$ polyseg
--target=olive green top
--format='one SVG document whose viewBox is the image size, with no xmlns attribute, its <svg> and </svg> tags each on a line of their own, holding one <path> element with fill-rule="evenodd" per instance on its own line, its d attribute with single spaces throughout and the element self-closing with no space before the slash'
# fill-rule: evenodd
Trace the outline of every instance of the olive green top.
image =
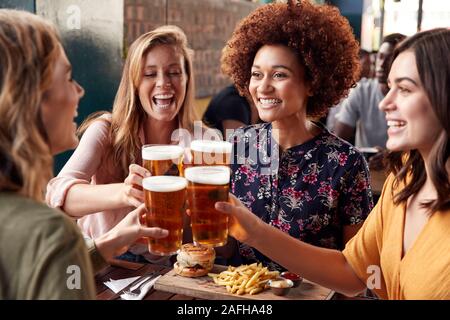
<svg viewBox="0 0 450 320">
<path fill-rule="evenodd" d="M 105 263 L 90 240 L 89 251 L 76 223 L 60 211 L 13 193 L 0 192 L 0 300 L 9 299 L 95 299 L 95 287 L 92 261 L 100 269 Z"/>
</svg>

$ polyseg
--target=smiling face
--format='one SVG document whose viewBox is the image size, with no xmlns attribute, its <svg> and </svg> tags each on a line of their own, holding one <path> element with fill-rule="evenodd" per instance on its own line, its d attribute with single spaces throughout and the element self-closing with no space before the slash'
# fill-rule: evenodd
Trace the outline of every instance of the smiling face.
<svg viewBox="0 0 450 320">
<path fill-rule="evenodd" d="M 388 82 L 390 86 L 390 90 L 386 97 L 380 103 L 380 109 L 385 112 L 388 126 L 388 135 L 387 148 L 393 151 L 406 151 L 416 149 L 423 154 L 427 154 L 443 129 L 432 108 L 431 104 L 421 83 L 417 69 L 415 56 L 412 51 L 405 51 L 396 58 L 391 69 Z"/>
<path fill-rule="evenodd" d="M 257 108 L 260 119 L 266 122 L 282 121 L 294 115 L 297 116 L 306 117 L 306 107 L 308 96 L 309 86 L 305 81 L 305 73 L 304 68 L 299 62 L 297 57 L 291 49 L 283 45 L 265 45 L 258 50 L 255 57 L 251 71 L 251 77 L 249 87 L 249 91 Z"/>
<path fill-rule="evenodd" d="M 174 119 L 183 105 L 185 99 L 188 79 L 185 68 L 183 55 L 174 47 L 170 45 L 158 45 L 150 50 L 144 58 L 142 74 L 142 79 L 138 88 L 140 102 L 147 114 L 154 119 L 162 121 L 170 121 Z"/>
<path fill-rule="evenodd" d="M 78 139 L 76 135 L 76 123 L 74 119 L 77 115 L 77 109 L 80 98 L 84 95 L 84 90 L 76 81 L 72 79 L 72 70 L 71 65 L 64 51 L 61 46 L 61 51 L 53 69 L 52 82 L 50 88 L 44 93 L 41 106 L 41 114 L 45 129 L 50 142 L 50 148 L 53 155 L 76 147 L 78 143 Z"/>
</svg>

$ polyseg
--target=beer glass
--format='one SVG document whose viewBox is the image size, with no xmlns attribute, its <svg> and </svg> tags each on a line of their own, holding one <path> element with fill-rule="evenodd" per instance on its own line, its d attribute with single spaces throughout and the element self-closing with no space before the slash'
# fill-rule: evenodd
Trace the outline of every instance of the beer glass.
<svg viewBox="0 0 450 320">
<path fill-rule="evenodd" d="M 191 225 L 194 243 L 197 244 L 213 246 L 221 246 L 226 244 L 228 233 L 228 216 L 216 210 L 214 206 L 217 201 L 228 201 L 229 184 L 230 176 L 230 169 L 225 166 L 194 166 L 196 167 L 187 168 L 184 173 L 188 183 L 187 192 L 188 205 L 191 212 Z"/>
<path fill-rule="evenodd" d="M 193 166 L 218 165 L 229 165 L 232 148 L 232 144 L 228 142 L 223 141 L 199 140 L 195 140 L 191 142 L 190 150 L 191 149 L 193 160 Z"/>
<path fill-rule="evenodd" d="M 181 247 L 183 235 L 183 219 L 186 201 L 186 192 L 187 182 L 185 178 L 172 176 L 153 176 L 143 179 L 144 196 L 147 209 L 146 221 L 148 227 L 157 227 L 169 230 L 169 233 L 167 237 L 160 239 L 148 238 L 149 251 L 154 254 L 163 256 L 176 254 Z"/>
<path fill-rule="evenodd" d="M 184 149 L 177 145 L 144 145 L 142 148 L 143 167 L 149 170 L 152 176 L 179 176 L 181 171 L 182 159 L 184 153 Z"/>
</svg>

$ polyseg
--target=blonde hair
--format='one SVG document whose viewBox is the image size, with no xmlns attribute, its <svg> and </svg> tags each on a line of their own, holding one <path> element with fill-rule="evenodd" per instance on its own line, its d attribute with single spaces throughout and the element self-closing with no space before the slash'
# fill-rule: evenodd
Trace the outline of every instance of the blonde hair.
<svg viewBox="0 0 450 320">
<path fill-rule="evenodd" d="M 42 100 L 52 81 L 53 67 L 60 53 L 60 42 L 56 30 L 50 23 L 31 13 L 16 10 L 0 9 L 0 191 L 12 191 L 39 201 L 43 201 L 44 189 L 48 181 L 53 175 L 52 168 L 53 160 L 46 132 L 41 118 L 40 109 Z"/>
<path fill-rule="evenodd" d="M 139 138 L 139 129 L 147 115 L 141 105 L 138 93 L 138 87 L 141 81 L 144 59 L 147 53 L 153 48 L 159 45 L 169 45 L 173 46 L 183 55 L 186 72 L 188 79 L 185 99 L 178 113 L 178 118 L 181 128 L 193 132 L 195 121 L 200 121 L 200 117 L 197 115 L 194 103 L 195 88 L 192 61 L 193 51 L 188 48 L 187 39 L 184 33 L 179 27 L 171 25 L 167 25 L 155 29 L 142 35 L 137 39 L 133 43 L 130 47 L 125 63 L 120 84 L 114 101 L 110 131 L 110 138 L 112 142 L 112 153 L 110 159 L 116 163 L 120 163 L 124 176 L 128 171 L 128 167 L 130 163 L 135 163 L 136 151 L 142 147 Z M 97 112 L 86 119 L 84 123 L 80 126 L 79 133 L 83 133 L 90 124 L 105 112 Z"/>
</svg>

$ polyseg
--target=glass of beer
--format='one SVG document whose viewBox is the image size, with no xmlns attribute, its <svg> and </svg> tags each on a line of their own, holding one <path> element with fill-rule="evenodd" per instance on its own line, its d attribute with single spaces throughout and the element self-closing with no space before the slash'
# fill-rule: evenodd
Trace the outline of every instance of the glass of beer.
<svg viewBox="0 0 450 320">
<path fill-rule="evenodd" d="M 154 254 L 163 256 L 176 254 L 181 247 L 183 235 L 183 218 L 186 207 L 186 192 L 187 182 L 185 178 L 172 176 L 151 176 L 153 177 L 144 178 L 143 181 L 145 204 L 147 208 L 146 221 L 148 227 L 157 227 L 169 230 L 169 233 L 167 237 L 160 239 L 148 238 L 149 251 Z"/>
<path fill-rule="evenodd" d="M 144 145 L 142 148 L 143 167 L 150 171 L 152 176 L 179 176 L 181 171 L 182 161 L 184 150 L 181 146 L 175 145 Z"/>
<path fill-rule="evenodd" d="M 222 165 L 222 166 L 230 164 L 230 160 L 232 148 L 232 144 L 228 142 L 224 141 L 200 140 L 193 140 L 190 147 L 192 154 L 192 158 L 193 166 L 218 165 Z"/>
<path fill-rule="evenodd" d="M 188 206 L 191 212 L 191 225 L 194 243 L 197 244 L 213 246 L 221 246 L 227 244 L 228 230 L 228 216 L 216 210 L 214 206 L 217 201 L 228 201 L 230 170 L 227 166 L 194 166 L 196 167 L 187 168 L 184 173 L 188 183 L 187 192 Z"/>
</svg>

